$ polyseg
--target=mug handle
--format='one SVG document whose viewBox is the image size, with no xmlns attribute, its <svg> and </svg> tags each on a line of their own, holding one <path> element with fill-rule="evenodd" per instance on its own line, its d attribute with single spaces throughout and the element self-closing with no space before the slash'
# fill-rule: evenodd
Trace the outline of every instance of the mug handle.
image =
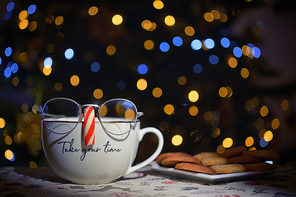
<svg viewBox="0 0 296 197">
<path fill-rule="evenodd" d="M 126 175 L 139 169 L 147 165 L 155 159 L 161 152 L 163 147 L 164 141 L 162 133 L 157 129 L 153 127 L 148 127 L 141 129 L 139 133 L 139 142 L 142 140 L 143 136 L 147 133 L 153 133 L 157 136 L 158 140 L 158 145 L 156 151 L 148 158 L 142 162 L 134 166 L 130 167 L 126 173 L 124 174 Z"/>
</svg>

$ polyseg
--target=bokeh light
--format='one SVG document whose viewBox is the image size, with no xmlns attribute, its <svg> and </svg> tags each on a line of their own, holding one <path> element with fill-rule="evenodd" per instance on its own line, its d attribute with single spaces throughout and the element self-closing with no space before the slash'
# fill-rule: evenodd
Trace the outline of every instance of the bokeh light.
<svg viewBox="0 0 296 197">
<path fill-rule="evenodd" d="M 138 89 L 142 91 L 146 89 L 148 85 L 146 80 L 142 78 L 143 79 L 140 79 L 138 80 L 136 85 Z"/>
<path fill-rule="evenodd" d="M 89 8 L 88 13 L 90 16 L 95 16 L 98 12 L 98 8 L 95 6 L 93 6 Z"/>
<path fill-rule="evenodd" d="M 201 73 L 203 68 L 201 64 L 195 64 L 193 67 L 193 69 L 194 73 L 199 74 Z"/>
<path fill-rule="evenodd" d="M 185 85 L 187 82 L 187 78 L 184 76 L 180 76 L 178 79 L 178 84 L 181 85 Z"/>
<path fill-rule="evenodd" d="M 161 88 L 157 87 L 155 87 L 152 91 L 152 95 L 156 98 L 158 98 L 162 96 L 163 92 Z"/>
<path fill-rule="evenodd" d="M 225 48 L 228 48 L 230 45 L 230 40 L 228 38 L 224 37 L 220 40 L 221 45 Z"/>
<path fill-rule="evenodd" d="M 191 46 L 193 50 L 198 50 L 202 48 L 202 42 L 200 40 L 196 39 L 195 39 L 191 42 Z"/>
<path fill-rule="evenodd" d="M 204 43 L 205 47 L 208 49 L 213 49 L 215 45 L 215 43 L 213 39 L 209 38 L 205 40 Z"/>
<path fill-rule="evenodd" d="M 195 29 L 191 26 L 187 26 L 184 30 L 185 34 L 188 36 L 193 36 L 195 33 Z"/>
<path fill-rule="evenodd" d="M 100 69 L 100 64 L 97 62 L 93 62 L 90 67 L 91 71 L 94 72 L 98 72 Z"/>
<path fill-rule="evenodd" d="M 250 136 L 246 138 L 245 143 L 246 147 L 251 147 L 254 143 L 254 138 L 251 136 Z"/>
<path fill-rule="evenodd" d="M 166 106 L 165 104 L 164 111 L 167 115 L 171 115 L 174 114 L 175 109 L 173 105 L 171 104 L 167 104 Z"/>
<path fill-rule="evenodd" d="M 147 65 L 143 64 L 140 64 L 137 69 L 139 71 L 137 72 L 143 75 L 147 73 L 148 72 L 148 68 Z"/>
<path fill-rule="evenodd" d="M 80 82 L 80 78 L 76 75 L 74 75 L 70 78 L 70 82 L 72 86 L 78 86 Z"/>
<path fill-rule="evenodd" d="M 183 43 L 183 41 L 181 37 L 177 36 L 176 35 L 173 39 L 173 44 L 178 47 L 182 45 Z"/>
<path fill-rule="evenodd" d="M 5 127 L 5 120 L 2 118 L 0 118 L 0 127 L 1 129 Z"/>
<path fill-rule="evenodd" d="M 244 78 L 248 78 L 249 76 L 249 70 L 246 68 L 242 68 L 241 71 L 241 76 Z"/>
<path fill-rule="evenodd" d="M 152 40 L 146 40 L 144 43 L 144 48 L 147 50 L 152 50 L 153 49 L 155 44 L 154 43 Z"/>
<path fill-rule="evenodd" d="M 209 62 L 214 65 L 218 64 L 219 60 L 218 56 L 214 55 L 210 55 L 209 58 Z"/>
<path fill-rule="evenodd" d="M 228 137 L 229 138 L 225 138 L 222 143 L 223 147 L 226 148 L 230 148 L 233 144 L 233 139 Z"/>
<path fill-rule="evenodd" d="M 55 25 L 59 26 L 63 24 L 64 20 L 63 16 L 60 16 L 56 17 L 56 18 L 54 22 L 55 22 Z"/>
<path fill-rule="evenodd" d="M 269 130 L 265 132 L 263 137 L 265 141 L 270 142 L 273 138 L 273 133 Z"/>
<path fill-rule="evenodd" d="M 272 120 L 271 125 L 272 129 L 274 129 L 274 130 L 279 128 L 280 124 L 280 122 L 278 118 L 276 118 Z"/>
<path fill-rule="evenodd" d="M 228 61 L 228 65 L 232 68 L 233 68 L 237 67 L 238 61 L 237 63 L 237 59 L 233 57 L 230 57 Z"/>
<path fill-rule="evenodd" d="M 188 99 L 192 102 L 197 102 L 197 101 L 199 98 L 199 93 L 197 91 L 193 90 L 191 91 L 190 91 L 188 95 Z"/>
<path fill-rule="evenodd" d="M 171 15 L 169 15 L 165 17 L 164 21 L 167 26 L 173 26 L 175 23 L 175 18 Z"/>
<path fill-rule="evenodd" d="M 112 17 L 112 22 L 114 25 L 118 25 L 122 24 L 123 20 L 123 17 L 121 15 L 117 14 Z"/>
<path fill-rule="evenodd" d="M 71 60 L 74 56 L 74 50 L 71 48 L 67 48 L 69 49 L 66 49 L 64 53 L 65 57 L 67 60 Z"/>
<path fill-rule="evenodd" d="M 269 110 L 267 106 L 262 106 L 260 109 L 260 115 L 263 117 L 267 116 L 269 112 Z"/>
<path fill-rule="evenodd" d="M 284 112 L 285 111 L 289 108 L 289 102 L 287 100 L 283 100 L 281 103 L 281 108 Z"/>
<path fill-rule="evenodd" d="M 163 52 L 168 52 L 170 48 L 170 45 L 166 42 L 162 42 L 159 46 L 160 50 Z"/>
<path fill-rule="evenodd" d="M 93 94 L 94 98 L 99 99 L 101 99 L 103 96 L 103 91 L 100 89 L 95 89 L 93 92 Z"/>
<path fill-rule="evenodd" d="M 171 141 L 174 146 L 178 146 L 182 144 L 183 140 L 183 137 L 180 135 L 176 135 L 172 137 Z"/>
<path fill-rule="evenodd" d="M 112 56 L 116 53 L 116 47 L 113 45 L 109 45 L 106 49 L 106 51 L 107 55 Z"/>
<path fill-rule="evenodd" d="M 14 161 L 15 160 L 15 156 L 13 152 L 11 150 L 7 149 L 5 152 L 5 154 L 4 154 L 6 159 L 10 161 Z"/>
<path fill-rule="evenodd" d="M 159 9 L 157 10 L 163 9 L 164 5 L 164 3 L 160 0 L 155 0 L 153 3 L 154 8 Z"/>
<path fill-rule="evenodd" d="M 32 14 L 35 13 L 36 9 L 36 5 L 33 4 L 29 6 L 27 10 L 28 12 L 28 14 Z"/>
<path fill-rule="evenodd" d="M 199 111 L 197 107 L 195 106 L 190 106 L 189 110 L 189 114 L 192 116 L 196 116 L 197 115 Z"/>
<path fill-rule="evenodd" d="M 121 80 L 120 80 L 116 83 L 116 87 L 120 90 L 121 90 L 125 89 L 126 85 L 125 81 Z"/>
</svg>

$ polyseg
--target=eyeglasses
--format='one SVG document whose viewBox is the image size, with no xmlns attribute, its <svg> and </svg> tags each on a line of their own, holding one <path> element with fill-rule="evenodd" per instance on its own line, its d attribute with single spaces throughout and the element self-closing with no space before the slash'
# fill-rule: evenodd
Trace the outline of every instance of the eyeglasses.
<svg viewBox="0 0 296 197">
<path fill-rule="evenodd" d="M 72 99 L 60 97 L 48 100 L 40 109 L 38 113 L 41 115 L 44 121 L 44 125 L 52 132 L 58 134 L 66 134 L 70 132 L 75 129 L 79 122 L 81 122 L 83 118 L 82 110 L 87 107 L 93 107 L 96 112 L 96 116 L 100 122 L 103 129 L 111 134 L 116 135 L 122 135 L 126 134 L 135 128 L 138 118 L 144 114 L 142 112 L 138 112 L 136 107 L 134 103 L 126 99 L 121 98 L 117 98 L 109 100 L 100 105 L 94 104 L 87 104 L 81 105 Z M 116 133 L 109 129 L 107 130 L 108 124 L 115 122 L 128 122 L 130 126 L 120 133 Z M 66 124 L 61 130 L 56 128 L 62 125 L 65 125 L 63 122 L 70 122 L 73 124 Z M 54 124 L 50 124 L 53 122 L 60 122 L 60 125 Z"/>
</svg>

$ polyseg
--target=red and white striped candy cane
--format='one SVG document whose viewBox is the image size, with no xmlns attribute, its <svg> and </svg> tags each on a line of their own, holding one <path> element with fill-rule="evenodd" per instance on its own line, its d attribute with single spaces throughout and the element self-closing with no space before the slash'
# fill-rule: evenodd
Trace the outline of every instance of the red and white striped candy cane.
<svg viewBox="0 0 296 197">
<path fill-rule="evenodd" d="M 94 134 L 95 127 L 95 115 L 94 108 L 90 106 L 91 107 L 86 107 L 84 110 L 84 136 L 85 146 L 92 145 L 90 144 L 94 145 L 95 141 L 95 132 Z"/>
</svg>

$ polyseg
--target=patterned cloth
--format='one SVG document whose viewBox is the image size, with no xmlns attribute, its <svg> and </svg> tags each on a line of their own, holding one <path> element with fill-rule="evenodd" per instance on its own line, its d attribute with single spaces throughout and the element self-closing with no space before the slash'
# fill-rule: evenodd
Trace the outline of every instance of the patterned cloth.
<svg viewBox="0 0 296 197">
<path fill-rule="evenodd" d="M 230 182 L 226 183 L 210 184 L 172 177 L 152 171 L 150 167 L 145 167 L 138 171 L 113 182 L 108 184 L 94 185 L 81 185 L 70 183 L 60 178 L 53 173 L 51 169 L 46 167 L 33 169 L 27 168 L 1 167 L 0 170 L 0 196 L 7 197 L 22 196 L 32 196 L 53 197 L 57 196 L 66 197 L 86 197 L 90 196 L 127 197 L 137 196 L 146 197 L 151 196 L 155 197 L 160 196 L 176 196 L 180 197 L 191 196 L 220 197 L 238 197 L 249 196 L 259 197 L 263 196 L 276 197 L 289 197 L 296 196 L 296 170 L 278 172 L 262 177 L 240 181 Z"/>
</svg>

